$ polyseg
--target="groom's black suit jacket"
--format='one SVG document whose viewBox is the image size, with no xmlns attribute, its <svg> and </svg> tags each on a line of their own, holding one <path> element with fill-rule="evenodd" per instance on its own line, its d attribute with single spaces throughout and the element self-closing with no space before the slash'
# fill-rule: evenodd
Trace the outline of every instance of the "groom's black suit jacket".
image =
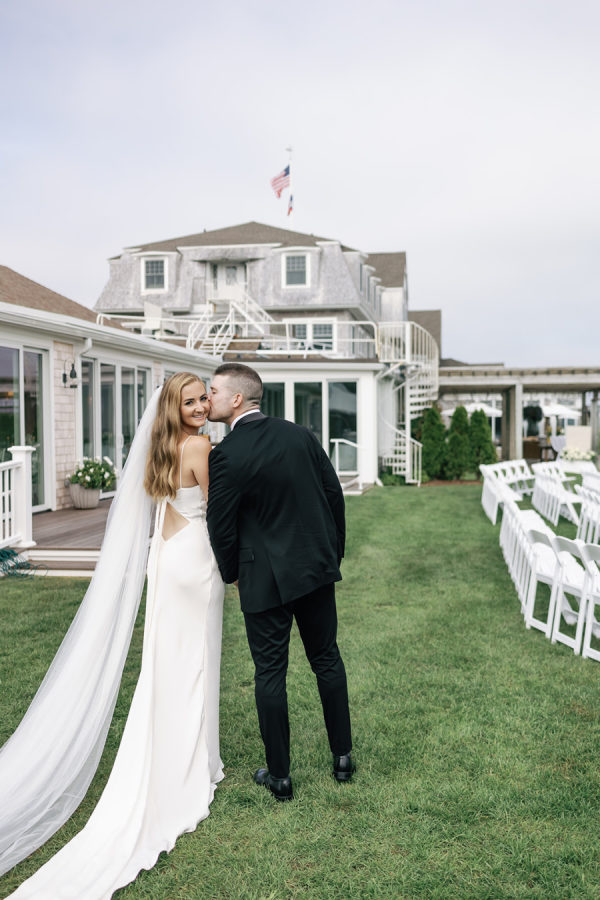
<svg viewBox="0 0 600 900">
<path fill-rule="evenodd" d="M 345 533 L 344 499 L 338 478 L 326 454 L 316 438 L 308 429 L 281 419 L 266 417 L 258 411 L 241 419 L 209 456 L 209 489 L 207 521 L 212 546 L 225 583 L 238 582 L 242 611 L 256 613 L 290 602 L 324 585 L 341 579 L 339 565 L 344 553 Z"/>
</svg>

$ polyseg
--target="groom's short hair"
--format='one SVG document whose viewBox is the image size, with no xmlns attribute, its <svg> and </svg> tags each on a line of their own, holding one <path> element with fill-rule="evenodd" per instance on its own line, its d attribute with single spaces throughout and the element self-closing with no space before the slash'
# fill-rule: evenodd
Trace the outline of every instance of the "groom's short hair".
<svg viewBox="0 0 600 900">
<path fill-rule="evenodd" d="M 240 393 L 246 403 L 255 404 L 260 404 L 263 392 L 263 384 L 261 379 L 257 372 L 249 366 L 232 362 L 223 364 L 215 370 L 214 375 L 219 375 L 228 376 L 234 386 L 236 391 Z"/>
</svg>

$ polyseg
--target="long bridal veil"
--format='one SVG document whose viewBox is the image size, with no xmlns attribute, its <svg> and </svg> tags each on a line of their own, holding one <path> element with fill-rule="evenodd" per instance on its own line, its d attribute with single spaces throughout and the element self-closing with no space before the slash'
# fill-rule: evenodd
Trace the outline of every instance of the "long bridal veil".
<svg viewBox="0 0 600 900">
<path fill-rule="evenodd" d="M 143 487 L 145 464 L 160 392 L 159 388 L 153 395 L 137 430 L 110 512 L 98 564 L 78 611 L 42 683 L 18 728 L 0 751 L 0 875 L 7 871 L 45 842 L 71 815 L 83 798 L 97 768 L 111 721 L 143 587 L 147 561 L 152 504 Z"/>
</svg>

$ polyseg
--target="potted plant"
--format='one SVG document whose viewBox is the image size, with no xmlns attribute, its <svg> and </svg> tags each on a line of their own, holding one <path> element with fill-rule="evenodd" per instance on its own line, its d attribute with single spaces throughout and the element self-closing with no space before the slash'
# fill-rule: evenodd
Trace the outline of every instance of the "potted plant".
<svg viewBox="0 0 600 900">
<path fill-rule="evenodd" d="M 113 463 L 108 457 L 91 459 L 84 457 L 82 462 L 76 466 L 74 473 L 69 476 L 68 480 L 71 499 L 75 508 L 84 509 L 94 508 L 98 505 L 101 490 L 109 490 L 115 485 L 116 475 Z"/>
</svg>

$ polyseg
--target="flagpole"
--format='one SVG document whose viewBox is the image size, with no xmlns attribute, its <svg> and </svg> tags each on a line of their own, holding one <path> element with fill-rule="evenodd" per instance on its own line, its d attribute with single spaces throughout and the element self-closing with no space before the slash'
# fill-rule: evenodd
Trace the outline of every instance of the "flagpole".
<svg viewBox="0 0 600 900">
<path fill-rule="evenodd" d="M 289 146 L 285 148 L 288 155 L 288 162 L 290 174 L 290 181 L 289 186 L 290 198 L 293 197 L 292 184 L 292 157 L 293 147 Z M 286 211 L 286 219 L 293 214 L 293 209 L 289 212 Z M 288 201 L 288 208 L 289 206 L 289 199 Z"/>
</svg>

